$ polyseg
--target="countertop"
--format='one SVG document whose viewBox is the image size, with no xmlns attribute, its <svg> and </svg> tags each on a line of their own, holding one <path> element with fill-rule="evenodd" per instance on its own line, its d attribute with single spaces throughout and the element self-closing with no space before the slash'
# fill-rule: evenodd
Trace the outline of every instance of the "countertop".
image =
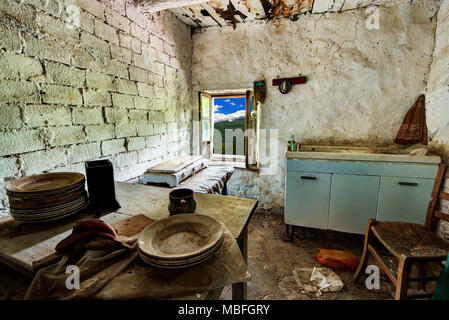
<svg viewBox="0 0 449 320">
<path fill-rule="evenodd" d="M 360 161 L 387 162 L 419 163 L 428 164 L 437 164 L 441 163 L 441 158 L 438 156 L 429 154 L 422 156 L 410 154 L 403 150 L 376 149 L 360 147 L 339 147 L 317 146 L 301 146 L 300 151 L 286 151 L 286 159 L 301 159 L 324 160 L 337 160 Z"/>
</svg>

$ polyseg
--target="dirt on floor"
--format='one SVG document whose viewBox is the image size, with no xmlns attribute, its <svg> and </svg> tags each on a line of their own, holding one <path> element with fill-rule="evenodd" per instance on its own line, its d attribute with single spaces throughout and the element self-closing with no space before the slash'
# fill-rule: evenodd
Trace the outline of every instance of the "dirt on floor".
<svg viewBox="0 0 449 320">
<path fill-rule="evenodd" d="M 250 222 L 248 229 L 248 267 L 253 279 L 248 284 L 248 299 L 288 299 L 293 300 L 297 299 L 304 300 L 312 299 L 347 300 L 367 300 L 392 299 L 393 285 L 388 282 L 386 276 L 381 273 L 380 290 L 370 290 L 365 287 L 365 280 L 363 276 L 359 285 L 353 282 L 353 271 L 347 270 L 334 270 L 341 278 L 344 284 L 343 291 L 331 293 L 323 293 L 319 296 L 301 293 L 301 289 L 295 281 L 293 273 L 294 268 L 303 268 L 324 267 L 311 256 L 317 253 L 317 248 L 333 249 L 349 251 L 360 257 L 362 253 L 364 239 L 363 235 L 358 235 L 306 228 L 295 227 L 293 243 L 286 240 L 286 229 L 282 215 L 265 212 L 257 212 Z M 222 293 L 221 299 L 231 299 L 231 290 L 228 286 Z"/>
</svg>

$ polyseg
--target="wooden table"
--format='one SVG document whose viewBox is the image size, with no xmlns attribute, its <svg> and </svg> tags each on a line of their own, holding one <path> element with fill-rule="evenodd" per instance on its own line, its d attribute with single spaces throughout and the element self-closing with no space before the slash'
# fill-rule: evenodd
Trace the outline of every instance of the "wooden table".
<svg viewBox="0 0 449 320">
<path fill-rule="evenodd" d="M 87 212 L 59 221 L 37 224 L 31 224 L 21 223 L 11 218 L 0 221 L 0 262 L 30 277 L 34 276 L 33 262 L 41 260 L 55 253 L 54 248 L 57 243 L 71 233 L 72 226 L 75 222 L 93 216 Z M 168 194 L 172 189 L 153 186 L 116 182 L 116 195 L 121 207 L 114 212 L 105 214 L 100 218 L 109 223 L 113 223 L 131 216 L 142 214 L 152 219 L 157 220 L 168 217 Z M 194 197 L 197 204 L 196 213 L 207 215 L 211 216 L 224 223 L 236 239 L 245 260 L 247 259 L 247 225 L 257 206 L 257 200 L 200 193 L 195 193 Z M 232 286 L 232 299 L 246 299 L 246 283 L 237 283 Z M 206 294 L 201 295 L 202 298 L 218 298 L 220 290 L 214 290 Z"/>
</svg>

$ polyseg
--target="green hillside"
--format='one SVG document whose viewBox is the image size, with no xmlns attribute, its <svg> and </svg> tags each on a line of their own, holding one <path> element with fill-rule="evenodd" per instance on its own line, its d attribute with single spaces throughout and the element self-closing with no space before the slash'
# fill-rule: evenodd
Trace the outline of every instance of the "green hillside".
<svg viewBox="0 0 449 320">
<path fill-rule="evenodd" d="M 231 122 L 227 121 L 217 122 L 214 124 L 214 128 L 220 131 L 223 141 L 222 146 L 222 150 L 221 154 L 225 154 L 225 143 L 224 139 L 225 135 L 225 129 L 230 129 L 234 130 L 241 129 L 244 133 L 245 129 L 245 120 L 243 119 L 241 120 L 236 120 Z M 236 139 L 234 136 L 233 149 L 233 155 L 245 155 L 243 149 L 240 153 L 236 154 Z M 215 151 L 217 147 L 218 146 L 214 146 Z"/>
</svg>

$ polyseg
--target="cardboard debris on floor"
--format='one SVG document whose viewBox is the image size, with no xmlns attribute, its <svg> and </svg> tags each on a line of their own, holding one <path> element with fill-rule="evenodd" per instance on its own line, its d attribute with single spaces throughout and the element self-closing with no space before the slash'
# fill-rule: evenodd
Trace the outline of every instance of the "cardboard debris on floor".
<svg viewBox="0 0 449 320">
<path fill-rule="evenodd" d="M 293 275 L 296 282 L 300 288 L 302 293 L 309 294 L 314 294 L 320 297 L 321 293 L 342 291 L 344 285 L 341 279 L 332 269 L 326 268 L 293 268 Z"/>
</svg>

